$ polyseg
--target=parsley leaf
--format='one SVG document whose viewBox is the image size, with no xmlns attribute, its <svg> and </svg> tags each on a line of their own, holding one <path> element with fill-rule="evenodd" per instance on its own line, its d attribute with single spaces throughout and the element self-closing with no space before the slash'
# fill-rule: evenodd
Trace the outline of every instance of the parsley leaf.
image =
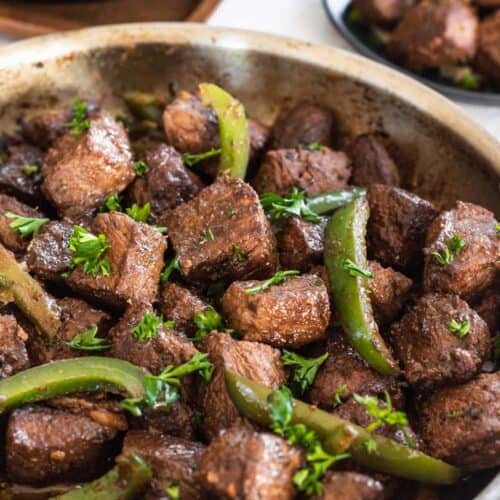
<svg viewBox="0 0 500 500">
<path fill-rule="evenodd" d="M 362 12 L 355 8 L 351 8 L 348 13 L 347 16 L 347 22 L 351 24 L 359 24 L 363 22 L 363 17 Z"/>
<path fill-rule="evenodd" d="M 362 277 L 370 279 L 374 278 L 373 277 L 373 273 L 368 270 L 362 268 L 356 264 L 350 259 L 344 258 L 342 261 L 342 267 L 347 271 L 350 276 L 355 277 Z"/>
<path fill-rule="evenodd" d="M 103 233 L 96 236 L 80 226 L 76 225 L 70 240 L 68 248 L 73 254 L 70 264 L 71 268 L 83 263 L 83 273 L 90 274 L 95 278 L 100 272 L 104 276 L 109 276 L 111 272 L 109 261 L 102 256 L 109 246 L 109 242 L 107 238 Z"/>
<path fill-rule="evenodd" d="M 293 188 L 292 192 L 283 196 L 270 192 L 265 193 L 260 196 L 260 202 L 268 218 L 272 220 L 278 220 L 284 217 L 288 217 L 292 215 L 298 216 L 307 221 L 315 223 L 319 223 L 322 219 L 308 207 L 306 195 L 304 191 L 300 191 L 296 188 Z"/>
<path fill-rule="evenodd" d="M 347 388 L 346 384 L 340 384 L 335 391 L 333 398 L 333 402 L 332 404 L 334 408 L 335 408 L 343 403 L 341 397 L 347 392 Z"/>
<path fill-rule="evenodd" d="M 161 273 L 161 280 L 163 281 L 167 281 L 174 270 L 180 271 L 179 256 L 175 256 L 170 262 Z"/>
<path fill-rule="evenodd" d="M 211 331 L 215 330 L 219 330 L 223 327 L 223 323 L 222 316 L 211 306 L 207 306 L 202 312 L 198 312 L 194 314 L 193 320 L 196 325 L 198 329 L 194 337 L 190 338 L 194 343 L 200 341 L 208 335 Z"/>
<path fill-rule="evenodd" d="M 132 329 L 132 334 L 135 339 L 140 342 L 146 342 L 157 337 L 159 328 L 163 323 L 163 319 L 162 315 L 158 316 L 153 312 L 146 311 L 143 317 L 139 323 Z"/>
<path fill-rule="evenodd" d="M 135 203 L 130 207 L 126 209 L 126 214 L 137 222 L 141 222 L 146 223 L 150 215 L 151 209 L 150 203 L 148 202 L 141 206 Z"/>
<path fill-rule="evenodd" d="M 111 347 L 106 343 L 106 339 L 102 338 L 96 337 L 98 331 L 98 327 L 94 326 L 85 331 L 81 333 L 76 335 L 72 340 L 66 343 L 71 349 L 88 350 L 95 350 L 93 351 L 101 350 L 105 350 Z"/>
<path fill-rule="evenodd" d="M 39 231 L 42 226 L 51 220 L 47 218 L 43 218 L 25 217 L 8 211 L 4 213 L 5 218 L 6 217 L 14 220 L 8 226 L 20 234 L 24 238 L 33 237 L 37 235 Z"/>
<path fill-rule="evenodd" d="M 148 165 L 143 161 L 135 161 L 133 165 L 134 170 L 137 176 L 141 176 L 145 174 L 148 170 Z"/>
<path fill-rule="evenodd" d="M 183 153 L 182 156 L 183 161 L 187 166 L 191 167 L 195 165 L 204 160 L 217 156 L 221 155 L 221 148 L 213 148 L 205 152 L 196 154 L 187 153 Z"/>
<path fill-rule="evenodd" d="M 73 103 L 72 108 L 73 111 L 71 121 L 66 124 L 70 129 L 70 134 L 75 136 L 79 135 L 91 127 L 91 120 L 87 119 L 88 107 L 87 103 L 76 99 Z"/>
<path fill-rule="evenodd" d="M 246 261 L 246 257 L 241 253 L 241 249 L 239 245 L 235 244 L 234 243 L 232 247 L 234 258 L 235 256 L 236 261 L 240 263 Z"/>
<path fill-rule="evenodd" d="M 288 276 L 297 275 L 301 273 L 296 270 L 288 270 L 286 271 L 279 271 L 274 274 L 274 276 L 269 279 L 262 282 L 262 284 L 256 286 L 245 290 L 245 293 L 249 295 L 259 293 L 274 285 L 278 285 L 284 282 Z"/>
<path fill-rule="evenodd" d="M 457 320 L 453 319 L 450 322 L 449 327 L 448 327 L 450 332 L 455 334 L 460 339 L 464 337 L 469 333 L 471 325 L 469 321 L 465 320 Z"/>
<path fill-rule="evenodd" d="M 210 228 L 208 228 L 201 234 L 200 241 L 200 242 L 207 241 L 215 241 L 215 236 L 213 232 Z"/>
<path fill-rule="evenodd" d="M 448 419 L 455 419 L 460 417 L 463 415 L 462 411 L 458 410 L 452 410 L 446 415 Z"/>
<path fill-rule="evenodd" d="M 180 499 L 180 495 L 179 482 L 175 480 L 173 480 L 169 482 L 168 486 L 165 490 L 168 496 L 169 500 L 178 500 Z"/>
<path fill-rule="evenodd" d="M 307 358 L 293 352 L 284 349 L 281 359 L 284 365 L 294 367 L 292 377 L 290 383 L 292 392 L 297 395 L 303 395 L 307 388 L 311 386 L 321 365 L 325 362 L 329 355 L 329 352 L 315 358 Z"/>
<path fill-rule="evenodd" d="M 24 166 L 23 165 L 22 170 L 23 174 L 28 177 L 31 177 L 40 171 L 40 166 L 36 164 L 28 164 Z"/>
<path fill-rule="evenodd" d="M 121 202 L 123 197 L 118 194 L 119 193 L 115 193 L 108 196 L 102 205 L 100 206 L 99 211 L 102 212 L 116 211 L 121 212 L 122 208 Z"/>
<path fill-rule="evenodd" d="M 446 245 L 440 252 L 436 251 L 431 253 L 434 258 L 438 264 L 442 266 L 450 264 L 453 260 L 455 255 L 461 252 L 466 245 L 466 242 L 457 234 L 456 234 L 448 240 Z"/>
<path fill-rule="evenodd" d="M 322 145 L 317 142 L 313 142 L 306 145 L 303 144 L 299 144 L 297 148 L 299 150 L 318 151 L 319 151 L 322 149 Z"/>
<path fill-rule="evenodd" d="M 448 246 L 452 253 L 457 254 L 461 252 L 466 245 L 466 242 L 457 234 L 456 234 L 451 238 L 450 238 L 448 242 Z"/>
</svg>

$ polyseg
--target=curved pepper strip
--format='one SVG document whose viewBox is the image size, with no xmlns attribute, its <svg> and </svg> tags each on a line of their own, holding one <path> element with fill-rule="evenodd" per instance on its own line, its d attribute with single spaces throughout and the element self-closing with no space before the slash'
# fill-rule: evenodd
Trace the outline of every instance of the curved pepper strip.
<svg viewBox="0 0 500 500">
<path fill-rule="evenodd" d="M 150 482 L 152 475 L 151 470 L 143 460 L 137 455 L 132 455 L 128 457 L 121 456 L 117 458 L 117 465 L 102 477 L 94 481 L 72 490 L 64 494 L 54 497 L 54 499 L 61 500 L 133 500 Z"/>
<path fill-rule="evenodd" d="M 2 277 L 0 285 L 4 295 L 6 294 L 10 295 L 17 306 L 35 325 L 39 331 L 46 334 L 50 338 L 55 335 L 61 323 L 60 316 L 60 310 L 56 302 L 29 273 L 22 269 L 20 265 L 16 260 L 13 254 L 0 244 L 0 273 Z"/>
<path fill-rule="evenodd" d="M 113 358 L 93 356 L 79 358 L 67 359 L 42 365 L 19 372 L 10 377 L 0 380 L 0 414 L 12 408 L 66 394 L 83 391 L 95 391 L 105 389 L 114 390 L 132 398 L 143 398 L 145 390 L 143 384 L 145 372 L 139 368 L 125 361 Z"/>
<path fill-rule="evenodd" d="M 308 197 L 307 201 L 307 205 L 310 210 L 318 215 L 325 215 L 330 213 L 334 210 L 345 205 L 366 194 L 366 188 L 354 187 L 352 189 L 328 192 L 317 195 L 316 196 Z"/>
<path fill-rule="evenodd" d="M 348 259 L 360 268 L 366 269 L 368 265 L 366 254 L 366 227 L 369 215 L 369 209 L 368 202 L 365 197 L 361 197 L 339 209 L 332 215 L 325 230 L 324 259 L 332 292 L 334 306 L 340 321 L 349 339 L 351 344 L 372 368 L 385 375 L 396 375 L 399 370 L 397 365 L 380 334 L 374 318 L 365 277 L 353 275 L 346 268 L 344 260 Z"/>
<path fill-rule="evenodd" d="M 249 158 L 250 148 L 248 126 L 244 106 L 237 100 L 228 93 L 216 85 L 209 83 L 201 83 L 199 86 L 202 102 L 213 109 L 217 115 L 219 123 L 219 127 L 221 150 L 219 169 L 219 173 L 228 171 L 231 176 L 244 179 L 246 174 Z"/>
<path fill-rule="evenodd" d="M 354 461 L 373 470 L 416 481 L 434 484 L 453 484 L 460 476 L 460 471 L 454 467 L 414 449 L 409 448 L 390 439 L 377 435 L 372 435 L 363 428 L 303 402 L 294 399 L 294 412 L 292 423 L 296 424 L 300 423 L 316 432 L 325 450 L 330 453 L 335 454 L 348 450 Z M 241 414 L 262 425 L 270 426 L 268 398 L 272 390 L 262 385 L 228 371 L 226 371 L 225 378 L 228 391 L 232 400 Z M 370 438 L 375 440 L 376 446 L 374 451 L 368 452 L 365 442 Z"/>
</svg>

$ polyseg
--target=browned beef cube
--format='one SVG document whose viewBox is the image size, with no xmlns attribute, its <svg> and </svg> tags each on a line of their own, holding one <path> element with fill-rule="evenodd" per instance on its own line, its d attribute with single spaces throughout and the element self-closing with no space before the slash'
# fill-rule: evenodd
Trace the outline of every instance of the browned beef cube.
<svg viewBox="0 0 500 500">
<path fill-rule="evenodd" d="M 320 150 L 294 149 L 284 149 L 269 151 L 265 155 L 264 160 L 252 182 L 258 193 L 272 192 L 282 195 L 289 193 L 294 187 L 305 191 L 309 195 L 316 195 L 324 192 L 345 189 L 350 176 L 350 162 L 345 153 L 332 150 L 323 146 Z"/>
<path fill-rule="evenodd" d="M 13 219 L 6 216 L 6 212 L 10 212 L 20 216 L 29 217 L 43 217 L 43 215 L 37 210 L 19 201 L 15 198 L 4 194 L 0 194 L 0 243 L 1 243 L 10 250 L 16 253 L 22 252 L 28 247 L 29 240 L 22 237 L 17 231 L 10 227 L 13 221 Z"/>
<path fill-rule="evenodd" d="M 430 226 L 427 235 L 425 252 L 424 289 L 428 291 L 434 291 L 454 293 L 463 297 L 468 297 L 489 287 L 493 282 L 500 268 L 500 240 L 496 228 L 497 222 L 492 212 L 475 204 L 458 202 L 456 208 L 441 213 Z M 447 249 L 451 255 L 452 260 L 448 263 L 440 263 L 438 258 L 432 253 L 437 252 L 443 255 Z M 465 245 L 460 249 L 453 249 L 453 241 L 460 238 Z"/>
<path fill-rule="evenodd" d="M 482 20 L 479 26 L 479 31 L 478 48 L 476 58 L 476 64 L 479 71 L 487 76 L 497 83 L 500 83 L 500 10 L 497 10 L 486 18 Z M 497 0 L 497 7 L 500 7 L 500 2 Z"/>
<path fill-rule="evenodd" d="M 224 376 L 225 370 L 229 370 L 237 374 L 248 378 L 274 389 L 278 389 L 286 380 L 286 375 L 280 357 L 280 351 L 264 344 L 255 342 L 239 341 L 233 340 L 228 334 L 218 333 L 211 333 L 203 342 L 201 349 L 207 353 L 215 368 L 211 381 L 207 387 L 203 386 L 203 393 L 201 402 L 203 413 L 203 432 L 206 438 L 210 440 L 219 434 L 219 432 L 231 426 L 238 419 L 238 412 L 227 392 Z"/>
<path fill-rule="evenodd" d="M 195 198 L 167 213 L 159 222 L 167 226 L 170 240 L 179 260 L 182 275 L 188 280 L 198 282 L 215 281 L 227 278 L 235 279 L 255 277 L 267 277 L 274 272 L 277 262 L 276 247 L 270 224 L 265 215 L 257 195 L 251 187 L 241 180 L 221 175 L 216 182 L 202 190 Z"/>
<path fill-rule="evenodd" d="M 476 13 L 466 0 L 422 0 L 409 10 L 405 14 L 393 33 L 388 49 L 389 53 L 400 62 L 418 68 L 430 68 L 456 64 L 469 61 L 474 57 L 476 50 L 476 43 L 478 28 L 478 19 Z"/>
<path fill-rule="evenodd" d="M 381 500 L 385 499 L 383 483 L 367 475 L 355 472 L 342 472 L 330 471 L 325 476 L 322 482 L 323 486 L 323 491 L 319 494 L 311 497 L 311 500 Z"/>
<path fill-rule="evenodd" d="M 352 161 L 352 172 L 351 183 L 357 186 L 368 186 L 371 184 L 385 184 L 399 186 L 400 182 L 400 178 L 398 168 L 386 149 L 382 141 L 373 134 L 364 134 L 357 137 L 349 150 L 349 156 Z"/>
<path fill-rule="evenodd" d="M 392 377 L 382 375 L 370 368 L 360 355 L 353 349 L 342 332 L 338 331 L 330 333 L 327 343 L 327 350 L 329 356 L 320 368 L 308 393 L 308 400 L 314 404 L 329 409 L 339 405 L 339 401 L 348 401 L 354 393 L 362 395 L 383 396 L 384 391 L 388 391 L 395 406 L 401 406 L 403 396 Z"/>
<path fill-rule="evenodd" d="M 445 388 L 433 395 L 423 407 L 421 417 L 422 436 L 428 448 L 431 455 L 461 467 L 468 471 L 495 467 L 500 465 L 500 372 L 489 374 L 482 374 L 472 381 L 460 386 Z"/>
<path fill-rule="evenodd" d="M 328 220 L 325 216 L 318 224 L 306 221 L 298 217 L 290 217 L 286 222 L 284 226 L 277 236 L 277 240 L 280 262 L 283 268 L 307 271 L 314 265 L 322 262 L 323 258 L 323 247 L 324 231 Z"/>
<path fill-rule="evenodd" d="M 21 120 L 21 130 L 23 135 L 28 141 L 45 150 L 49 148 L 54 142 L 68 130 L 67 124 L 70 122 L 72 115 L 71 109 L 63 108 L 58 109 L 52 109 L 35 115 L 28 119 Z"/>
<path fill-rule="evenodd" d="M 145 153 L 144 158 L 148 168 L 147 172 L 142 176 L 138 177 L 130 187 L 128 195 L 131 202 L 141 205 L 149 202 L 151 206 L 151 217 L 154 222 L 167 210 L 185 202 L 194 197 L 204 186 L 201 180 L 184 166 L 181 155 L 172 147 L 161 144 Z"/>
<path fill-rule="evenodd" d="M 65 221 L 52 221 L 42 227 L 39 233 L 31 242 L 28 248 L 26 260 L 29 270 L 42 279 L 55 280 L 60 280 L 62 273 L 66 272 L 69 268 L 72 255 L 68 247 L 70 239 L 73 233 L 74 225 Z"/>
<path fill-rule="evenodd" d="M 151 306 L 138 304 L 128 308 L 124 315 L 114 328 L 110 329 L 109 336 L 111 348 L 108 352 L 109 356 L 125 360 L 142 367 L 155 374 L 160 373 L 166 365 L 172 364 L 176 366 L 188 361 L 197 351 L 193 344 L 172 330 L 160 325 L 158 329 L 158 335 L 150 340 L 142 341 L 135 338 L 132 331 L 142 320 L 146 312 L 151 313 Z"/>
<path fill-rule="evenodd" d="M 136 222 L 125 214 L 114 212 L 97 214 L 92 225 L 93 234 L 104 234 L 110 243 L 104 255 L 109 260 L 111 272 L 109 276 L 105 276 L 101 273 L 95 277 L 84 272 L 81 266 L 72 271 L 68 279 L 68 283 L 74 290 L 116 307 L 123 307 L 134 302 L 145 303 L 151 303 L 157 293 L 160 276 L 164 264 L 163 255 L 166 249 L 166 243 L 164 237 L 154 228 L 146 224 Z"/>
<path fill-rule="evenodd" d="M 369 268 L 374 277 L 368 281 L 370 293 L 370 299 L 373 309 L 376 321 L 380 326 L 389 324 L 397 318 L 409 296 L 413 283 L 411 279 L 389 267 L 385 268 L 375 261 L 370 261 Z"/>
<path fill-rule="evenodd" d="M 330 309 L 328 292 L 324 283 L 320 278 L 314 275 L 290 276 L 284 283 L 270 287 L 261 292 L 249 294 L 246 291 L 262 284 L 262 282 L 254 281 L 233 282 L 224 295 L 221 302 L 223 314 L 232 328 L 241 334 L 245 340 L 263 342 L 277 347 L 296 348 L 324 338 L 330 317 Z"/>
<path fill-rule="evenodd" d="M 174 320 L 176 324 L 176 330 L 180 331 L 189 336 L 193 335 L 197 329 L 197 327 L 193 320 L 195 314 L 202 312 L 207 308 L 208 304 L 196 295 L 191 290 L 176 283 L 167 281 L 162 284 L 161 291 L 160 302 L 159 307 L 165 319 Z"/>
<path fill-rule="evenodd" d="M 132 163 L 132 154 L 128 138 L 122 124 L 115 121 L 109 113 L 102 111 L 92 119 L 90 128 L 78 135 L 68 133 L 55 142 L 47 154 L 42 170 L 43 178 L 42 190 L 49 201 L 56 206 L 60 215 L 78 219 L 99 207 L 109 195 L 123 191 L 133 180 L 135 175 Z"/>
<path fill-rule="evenodd" d="M 169 144 L 182 153 L 186 152 L 195 154 L 202 153 L 219 146 L 219 127 L 216 113 L 211 109 L 203 105 L 200 99 L 196 96 L 185 91 L 181 91 L 173 102 L 166 107 L 163 116 L 163 123 L 167 140 Z"/>
<path fill-rule="evenodd" d="M 36 147 L 24 144 L 10 146 L 8 149 L 9 159 L 2 165 L 0 165 L 0 189 L 6 193 L 18 197 L 26 203 L 35 204 L 40 201 L 40 184 L 42 179 L 41 172 L 41 166 L 43 162 L 43 153 Z"/>
<path fill-rule="evenodd" d="M 299 146 L 306 146 L 312 143 L 317 143 L 326 146 L 331 146 L 333 138 L 335 125 L 333 115 L 330 110 L 318 105 L 310 103 L 301 103 L 291 109 L 285 109 L 280 112 L 273 126 L 272 133 L 271 148 L 276 149 L 295 148 Z"/>
<path fill-rule="evenodd" d="M 300 450 L 291 446 L 282 438 L 269 433 L 259 433 L 244 425 L 237 424 L 212 441 L 203 454 L 201 460 L 199 474 L 200 480 L 204 488 L 218 498 L 225 499 L 242 499 L 291 500 L 295 495 L 292 479 L 295 471 L 300 467 L 302 460 L 302 454 Z"/>
<path fill-rule="evenodd" d="M 0 378 L 8 377 L 29 367 L 30 363 L 25 345 L 28 335 L 18 323 L 15 317 L 11 315 L 0 315 Z"/>
<path fill-rule="evenodd" d="M 474 308 L 487 324 L 492 334 L 500 330 L 500 288 L 494 288 L 486 291 L 479 304 Z"/>
<path fill-rule="evenodd" d="M 369 24 L 373 24 L 385 26 L 390 26 L 397 22 L 416 2 L 418 0 L 353 0 L 352 5 L 361 13 L 363 21 Z"/>
<path fill-rule="evenodd" d="M 269 128 L 257 120 L 249 117 L 247 121 L 248 125 L 248 129 L 250 145 L 250 149 L 249 164 L 255 164 L 259 160 L 263 152 L 268 140 L 270 131 L 269 132 Z"/>
<path fill-rule="evenodd" d="M 468 380 L 476 374 L 488 353 L 490 345 L 490 336 L 488 327 L 478 314 L 456 295 L 427 294 L 419 299 L 413 309 L 409 312 L 397 323 L 393 324 L 390 333 L 397 356 L 402 363 L 406 379 L 411 384 L 423 388 L 434 387 L 449 383 L 457 384 Z M 467 325 L 460 329 L 461 324 Z"/>
<path fill-rule="evenodd" d="M 37 365 L 47 363 L 59 359 L 78 357 L 87 354 L 96 354 L 95 352 L 70 348 L 67 343 L 71 341 L 77 335 L 95 326 L 98 327 L 99 337 L 108 330 L 111 317 L 104 312 L 90 306 L 84 301 L 68 297 L 62 299 L 58 300 L 58 304 L 61 310 L 61 319 L 62 323 L 54 338 L 47 338 L 39 334 L 30 335 L 28 343 L 28 347 L 31 361 Z"/>
<path fill-rule="evenodd" d="M 382 184 L 370 185 L 368 197 L 370 206 L 370 217 L 368 227 L 368 234 L 369 250 L 373 258 L 385 265 L 394 267 L 398 269 L 417 269 L 423 257 L 422 250 L 424 246 L 427 229 L 437 213 L 432 204 L 405 190 Z"/>
<path fill-rule="evenodd" d="M 90 417 L 82 414 L 73 414 L 68 411 L 40 406 L 26 406 L 22 408 L 14 410 L 9 419 L 6 434 L 6 467 L 9 480 L 25 484 L 36 485 L 48 484 L 59 481 L 83 481 L 90 480 L 103 473 L 109 464 L 113 446 L 112 441 L 118 431 L 111 426 L 102 425 Z"/>
<path fill-rule="evenodd" d="M 196 500 L 204 497 L 197 476 L 197 472 L 205 446 L 200 443 L 165 435 L 150 433 L 143 431 L 129 431 L 126 436 L 123 447 L 123 454 L 127 455 L 133 453 L 142 457 L 152 470 L 153 476 L 149 490 L 146 494 L 146 498 L 165 498 L 165 492 L 172 482 L 178 482 L 181 500 Z"/>
</svg>

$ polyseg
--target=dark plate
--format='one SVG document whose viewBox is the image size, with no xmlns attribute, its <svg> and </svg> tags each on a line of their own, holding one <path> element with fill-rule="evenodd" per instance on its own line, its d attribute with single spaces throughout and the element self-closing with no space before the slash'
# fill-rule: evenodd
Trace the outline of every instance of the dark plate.
<svg viewBox="0 0 500 500">
<path fill-rule="evenodd" d="M 345 14 L 352 0 L 322 0 L 323 5 L 331 21 L 344 38 L 360 53 L 374 60 L 387 65 L 415 78 L 443 94 L 451 98 L 467 102 L 486 105 L 500 105 L 500 93 L 485 91 L 477 91 L 465 90 L 449 84 L 443 83 L 443 80 L 432 79 L 398 65 L 394 63 L 376 51 L 356 34 L 346 22 Z"/>
</svg>

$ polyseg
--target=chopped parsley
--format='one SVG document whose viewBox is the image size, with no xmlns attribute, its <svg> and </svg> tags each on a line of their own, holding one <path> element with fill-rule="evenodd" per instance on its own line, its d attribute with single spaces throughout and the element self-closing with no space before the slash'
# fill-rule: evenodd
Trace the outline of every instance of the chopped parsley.
<svg viewBox="0 0 500 500">
<path fill-rule="evenodd" d="M 471 325 L 469 321 L 465 320 L 458 320 L 452 319 L 449 324 L 448 328 L 450 332 L 455 334 L 459 338 L 463 338 L 469 333 Z"/>
<path fill-rule="evenodd" d="M 226 217 L 230 218 L 234 216 L 235 212 L 234 208 L 230 207 L 231 208 L 226 209 L 224 213 Z"/>
<path fill-rule="evenodd" d="M 235 257 L 236 261 L 240 263 L 245 261 L 246 259 L 246 257 L 241 253 L 241 249 L 239 245 L 234 244 L 232 248 L 234 257 Z"/>
<path fill-rule="evenodd" d="M 132 329 L 132 336 L 138 341 L 143 343 L 153 339 L 157 337 L 159 333 L 159 328 L 163 323 L 163 319 L 162 315 L 158 316 L 153 312 L 146 311 L 144 315 L 140 322 Z"/>
<path fill-rule="evenodd" d="M 137 222 L 141 222 L 146 223 L 150 215 L 151 209 L 150 203 L 148 202 L 141 206 L 134 203 L 131 207 L 127 208 L 126 211 L 127 215 L 133 219 Z"/>
<path fill-rule="evenodd" d="M 461 417 L 463 414 L 463 412 L 459 410 L 452 410 L 454 411 L 450 411 L 447 415 L 447 418 L 450 419 L 455 419 Z"/>
<path fill-rule="evenodd" d="M 300 272 L 296 270 L 289 270 L 285 271 L 279 271 L 274 274 L 274 276 L 269 279 L 264 281 L 259 285 L 245 290 L 245 293 L 248 295 L 256 294 L 262 292 L 268 288 L 274 285 L 278 285 L 284 282 L 288 276 L 298 275 Z"/>
<path fill-rule="evenodd" d="M 217 156 L 221 155 L 221 148 L 213 148 L 208 151 L 201 153 L 195 154 L 187 153 L 183 153 L 182 156 L 183 161 L 187 166 L 191 167 L 195 165 L 204 160 Z"/>
<path fill-rule="evenodd" d="M 299 144 L 297 148 L 299 150 L 318 151 L 319 151 L 322 149 L 322 145 L 317 142 L 313 142 L 308 144 L 307 145 Z"/>
<path fill-rule="evenodd" d="M 329 356 L 328 352 L 316 358 L 307 358 L 293 352 L 284 349 L 282 357 L 281 358 L 283 365 L 292 367 L 292 376 L 289 382 L 289 387 L 295 395 L 300 396 L 304 394 L 307 389 L 312 385 L 319 369 Z"/>
<path fill-rule="evenodd" d="M 161 273 L 161 280 L 163 281 L 167 281 L 174 270 L 180 271 L 180 262 L 179 264 L 180 259 L 179 256 L 175 256 L 170 262 Z"/>
<path fill-rule="evenodd" d="M 4 213 L 4 216 L 8 218 L 13 220 L 9 225 L 9 227 L 21 235 L 22 238 L 27 238 L 36 236 L 42 226 L 50 221 L 50 219 L 46 218 L 25 217 L 8 211 Z"/>
<path fill-rule="evenodd" d="M 284 387 L 277 391 L 273 391 L 268 398 L 271 423 L 271 428 L 275 433 L 284 437 L 290 444 L 303 446 L 306 450 L 306 465 L 294 474 L 293 481 L 298 490 L 308 495 L 322 492 L 321 479 L 331 466 L 339 461 L 351 457 L 348 453 L 333 455 L 324 450 L 315 432 L 302 424 L 292 424 L 293 410 L 293 401 L 289 389 Z"/>
<path fill-rule="evenodd" d="M 481 85 L 481 81 L 479 75 L 475 74 L 471 71 L 467 71 L 462 77 L 459 82 L 461 87 L 468 90 L 477 90 L 479 89 Z"/>
<path fill-rule="evenodd" d="M 170 481 L 168 486 L 165 491 L 166 491 L 169 500 L 178 500 L 180 499 L 180 495 L 179 482 L 175 480 L 171 480 L 173 481 Z"/>
<path fill-rule="evenodd" d="M 25 176 L 30 177 L 31 177 L 40 171 L 40 166 L 36 164 L 27 164 L 22 167 L 22 171 Z"/>
<path fill-rule="evenodd" d="M 194 314 L 193 320 L 196 325 L 198 329 L 194 337 L 190 339 L 194 342 L 200 341 L 208 335 L 211 331 L 215 330 L 219 330 L 223 328 L 223 323 L 222 316 L 211 306 L 207 306 L 202 312 L 198 312 Z"/>
<path fill-rule="evenodd" d="M 446 245 L 440 252 L 436 251 L 431 253 L 434 258 L 438 264 L 442 266 L 450 264 L 453 260 L 455 255 L 461 252 L 466 246 L 466 242 L 457 234 L 456 234 L 448 240 Z"/>
<path fill-rule="evenodd" d="M 368 270 L 362 268 L 356 264 L 350 259 L 344 258 L 342 261 L 342 267 L 347 271 L 350 276 L 355 277 L 362 277 L 370 279 L 374 278 L 373 277 L 373 273 Z"/>
<path fill-rule="evenodd" d="M 90 120 L 87 119 L 88 107 L 87 103 L 79 100 L 74 100 L 72 107 L 72 117 L 70 122 L 66 124 L 70 129 L 70 134 L 74 136 L 79 135 L 90 128 L 91 124 Z"/>
<path fill-rule="evenodd" d="M 81 333 L 76 335 L 72 340 L 66 343 L 71 349 L 85 350 L 94 351 L 105 350 L 111 347 L 106 343 L 106 339 L 102 338 L 96 337 L 98 331 L 98 327 L 94 326 L 85 331 Z"/>
<path fill-rule="evenodd" d="M 448 247 L 452 253 L 457 254 L 461 252 L 464 248 L 466 245 L 466 241 L 457 234 L 456 234 L 451 238 L 449 239 L 448 243 Z"/>
<path fill-rule="evenodd" d="M 283 196 L 270 192 L 265 193 L 260 196 L 260 202 L 268 218 L 272 220 L 276 220 L 293 215 L 300 217 L 308 222 L 319 223 L 322 219 L 309 208 L 306 193 L 295 188 L 293 188 L 292 192 Z"/>
<path fill-rule="evenodd" d="M 347 16 L 347 22 L 351 24 L 359 24 L 363 22 L 363 17 L 362 12 L 355 8 L 351 8 L 348 13 Z"/>
<path fill-rule="evenodd" d="M 347 392 L 347 388 L 346 384 L 340 384 L 335 391 L 335 392 L 333 396 L 333 402 L 332 404 L 334 408 L 335 408 L 343 403 L 342 399 L 341 399 L 343 395 Z"/>
<path fill-rule="evenodd" d="M 495 225 L 495 229 L 497 233 L 500 233 L 500 223 L 496 223 Z"/>
<path fill-rule="evenodd" d="M 215 236 L 213 232 L 210 228 L 207 228 L 201 235 L 201 241 L 213 241 L 215 240 Z"/>
<path fill-rule="evenodd" d="M 122 212 L 122 206 L 121 202 L 123 197 L 116 193 L 113 194 L 109 195 L 99 209 L 100 212 L 106 212 L 115 211 Z"/>
<path fill-rule="evenodd" d="M 148 165 L 143 161 L 134 161 L 133 166 L 134 170 L 137 176 L 141 176 L 145 174 L 148 170 Z"/>
<path fill-rule="evenodd" d="M 163 326 L 168 329 L 175 329 L 176 327 L 176 321 L 174 320 L 167 320 L 163 322 Z"/>
<path fill-rule="evenodd" d="M 144 395 L 142 398 L 131 398 L 125 399 L 121 402 L 121 406 L 135 416 L 140 416 L 142 407 L 159 407 L 168 406 L 179 399 L 179 394 L 178 389 L 181 384 L 180 379 L 185 376 L 195 372 L 199 374 L 206 383 L 210 381 L 214 368 L 213 364 L 208 360 L 208 354 L 197 352 L 189 361 L 176 367 L 172 365 L 167 365 L 159 375 L 146 374 L 143 381 Z"/>
<path fill-rule="evenodd" d="M 68 248 L 72 252 L 73 256 L 70 263 L 71 268 L 82 264 L 84 273 L 89 274 L 95 277 L 100 273 L 104 276 L 109 276 L 111 272 L 109 261 L 102 256 L 109 246 L 109 242 L 107 238 L 104 234 L 95 235 L 78 225 L 76 225 L 70 240 Z"/>
</svg>

